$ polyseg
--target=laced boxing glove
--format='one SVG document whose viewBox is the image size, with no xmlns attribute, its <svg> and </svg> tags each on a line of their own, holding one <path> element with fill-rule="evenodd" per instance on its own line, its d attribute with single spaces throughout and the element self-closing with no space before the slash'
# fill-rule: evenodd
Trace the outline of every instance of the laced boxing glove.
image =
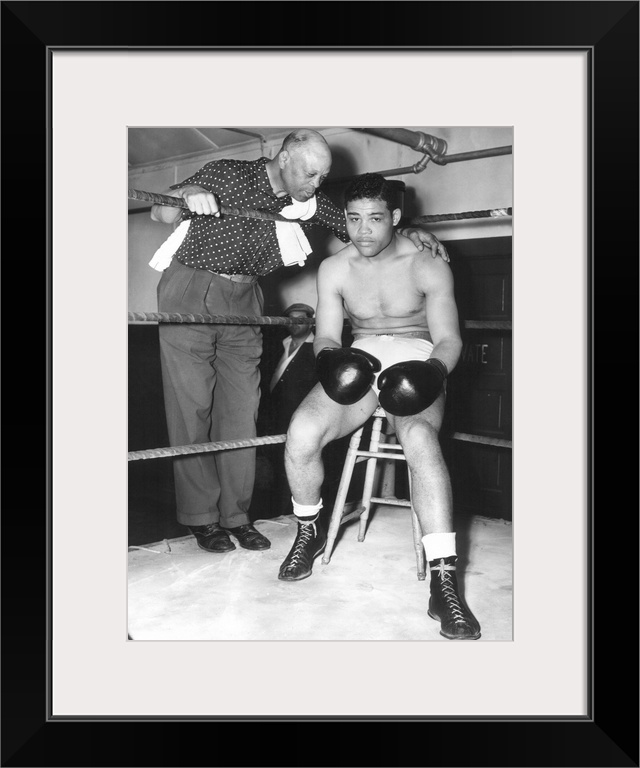
<svg viewBox="0 0 640 768">
<path fill-rule="evenodd" d="M 316 370 L 319 381 L 330 398 L 341 405 L 350 405 L 359 401 L 367 392 L 373 382 L 375 373 L 380 371 L 381 365 L 380 361 L 372 355 L 362 350 L 350 348 L 332 348 L 326 347 L 319 352 L 316 358 Z"/>
<path fill-rule="evenodd" d="M 408 416 L 417 414 L 431 405 L 436 399 L 440 393 L 448 372 L 446 365 L 438 359 L 431 358 L 424 361 L 416 360 L 405 361 L 391 366 L 384 370 L 378 377 L 379 403 L 387 412 L 397 416 Z"/>
</svg>

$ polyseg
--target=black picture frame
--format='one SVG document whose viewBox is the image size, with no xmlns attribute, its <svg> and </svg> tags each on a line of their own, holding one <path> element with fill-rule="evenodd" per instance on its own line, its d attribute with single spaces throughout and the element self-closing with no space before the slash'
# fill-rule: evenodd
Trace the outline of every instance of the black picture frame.
<svg viewBox="0 0 640 768">
<path fill-rule="evenodd" d="M 2 2 L 2 72 L 5 277 L 18 286 L 18 262 L 23 286 L 26 266 L 8 234 L 18 228 L 34 233 L 28 286 L 37 272 L 44 293 L 38 295 L 36 317 L 27 317 L 47 359 L 46 398 L 37 386 L 33 401 L 48 405 L 33 425 L 11 429 L 11 458 L 16 469 L 9 476 L 15 500 L 6 505 L 2 520 L 2 766 L 148 765 L 638 766 L 637 304 L 638 304 L 638 2 L 387 2 L 378 3 L 305 3 L 304 15 L 313 17 L 313 39 L 296 3 Z M 591 630 L 590 644 L 589 715 L 585 718 L 49 718 L 48 654 L 50 653 L 50 547 L 51 547 L 50 83 L 47 74 L 51 49 L 210 47 L 294 49 L 582 49 L 590 52 L 592 124 L 590 126 L 589 520 Z M 33 347 L 27 347 L 23 323 L 8 326 L 22 332 L 6 333 L 10 359 L 25 363 Z M 44 495 L 33 497 L 31 482 L 13 483 L 29 466 L 46 467 Z M 540 354 L 540 386 L 562 386 L 562 372 L 545 370 L 543 349 Z M 338 747 L 336 724 L 373 725 L 363 740 L 360 728 L 346 732 Z M 543 565 L 558 568 L 558 594 L 543 596 L 544 600 L 572 600 L 562 589 L 562 563 Z M 282 682 L 291 685 L 293 700 L 310 692 L 306 684 L 296 688 L 295 677 Z M 12 402 L 24 402 L 24 370 L 13 378 L 21 382 Z M 33 456 L 46 426 L 45 459 Z M 198 10 L 198 24 L 188 24 L 188 10 Z M 214 719 L 219 728 L 198 729 L 204 721 Z M 275 723 L 289 725 L 287 730 L 273 731 Z M 595 414 L 595 393 L 603 407 Z M 562 626 L 549 627 L 549 632 L 562 633 Z"/>
</svg>

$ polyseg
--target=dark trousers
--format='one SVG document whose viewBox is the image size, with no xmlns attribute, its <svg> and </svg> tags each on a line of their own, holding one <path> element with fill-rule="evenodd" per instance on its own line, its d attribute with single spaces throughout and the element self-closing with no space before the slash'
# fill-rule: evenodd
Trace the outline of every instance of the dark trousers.
<svg viewBox="0 0 640 768">
<path fill-rule="evenodd" d="M 262 350 L 262 335 L 259 325 L 159 324 L 159 332 L 163 385 L 168 432 L 171 445 L 181 445 L 255 438 L 260 391 L 259 363 Z M 205 453 L 173 458 L 178 522 L 190 526 L 217 522 L 226 527 L 235 527 L 249 522 L 248 510 L 254 486 L 256 448 L 247 448 Z M 158 309 L 165 313 L 229 315 L 262 315 L 263 297 L 259 284 L 233 282 L 208 271 L 184 266 L 175 259 L 164 272 L 158 286 Z"/>
</svg>

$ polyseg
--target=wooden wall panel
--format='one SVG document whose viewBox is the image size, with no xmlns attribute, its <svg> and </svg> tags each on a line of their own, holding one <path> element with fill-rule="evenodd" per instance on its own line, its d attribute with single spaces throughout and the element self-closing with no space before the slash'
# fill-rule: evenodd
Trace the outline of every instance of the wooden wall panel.
<svg viewBox="0 0 640 768">
<path fill-rule="evenodd" d="M 454 275 L 463 346 L 460 362 L 449 378 L 447 415 L 442 434 L 443 447 L 450 467 L 456 508 L 470 513 L 511 520 L 512 516 L 511 501 L 511 448 L 488 444 L 494 439 L 512 441 L 512 340 L 510 326 L 512 311 L 512 245 L 510 237 L 446 242 Z M 455 433 L 485 438 L 487 443 L 462 442 L 451 437 Z M 475 325 L 499 321 L 504 327 L 495 328 L 465 327 L 470 320 Z"/>
</svg>

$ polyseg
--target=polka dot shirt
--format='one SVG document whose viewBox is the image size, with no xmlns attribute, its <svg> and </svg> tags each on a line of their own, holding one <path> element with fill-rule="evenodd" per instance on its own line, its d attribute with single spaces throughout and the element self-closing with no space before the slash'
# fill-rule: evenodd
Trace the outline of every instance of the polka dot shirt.
<svg viewBox="0 0 640 768">
<path fill-rule="evenodd" d="M 191 267 L 208 269 L 226 274 L 265 275 L 283 266 L 274 221 L 229 216 L 221 218 L 194 214 L 186 209 L 181 217 L 192 219 L 187 234 L 174 256 L 182 263 Z M 221 160 L 208 163 L 189 178 L 170 187 L 175 190 L 193 184 L 215 193 L 222 205 L 260 209 L 277 213 L 292 202 L 291 196 L 278 197 L 273 193 L 266 169 L 267 157 L 253 161 Z M 316 193 L 317 209 L 313 217 L 301 225 L 304 231 L 315 224 L 329 228 L 342 242 L 349 242 L 343 213 L 322 191 Z"/>
</svg>

